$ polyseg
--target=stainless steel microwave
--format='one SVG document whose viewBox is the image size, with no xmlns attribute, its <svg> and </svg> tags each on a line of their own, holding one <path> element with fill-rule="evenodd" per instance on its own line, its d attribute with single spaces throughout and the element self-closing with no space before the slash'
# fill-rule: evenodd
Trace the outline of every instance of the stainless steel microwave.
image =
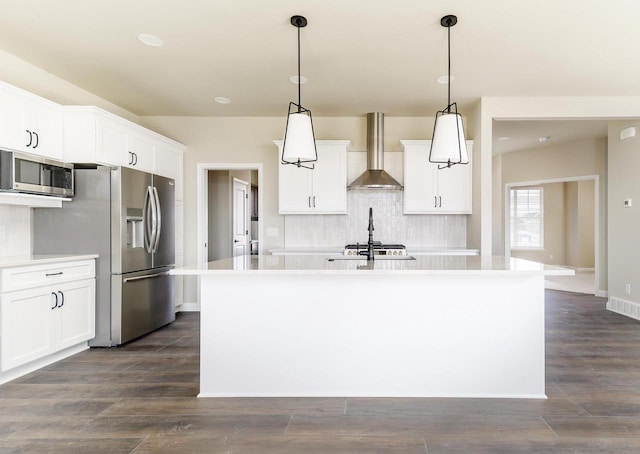
<svg viewBox="0 0 640 454">
<path fill-rule="evenodd" d="M 74 189 L 73 165 L 30 154 L 0 150 L 0 190 L 4 191 L 63 196 L 74 196 Z"/>
</svg>

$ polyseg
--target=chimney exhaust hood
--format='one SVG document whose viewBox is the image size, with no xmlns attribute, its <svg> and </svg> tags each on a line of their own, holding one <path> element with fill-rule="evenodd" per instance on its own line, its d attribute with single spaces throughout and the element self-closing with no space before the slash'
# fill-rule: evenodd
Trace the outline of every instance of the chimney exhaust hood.
<svg viewBox="0 0 640 454">
<path fill-rule="evenodd" d="M 367 113 L 367 170 L 350 184 L 348 190 L 367 190 L 372 189 L 399 190 L 403 189 L 402 185 L 384 170 L 384 113 L 377 112 Z"/>
</svg>

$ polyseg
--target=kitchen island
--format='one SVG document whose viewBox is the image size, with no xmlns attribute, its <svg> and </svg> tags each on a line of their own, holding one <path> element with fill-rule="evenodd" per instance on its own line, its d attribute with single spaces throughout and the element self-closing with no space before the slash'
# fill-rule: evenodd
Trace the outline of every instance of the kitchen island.
<svg viewBox="0 0 640 454">
<path fill-rule="evenodd" d="M 200 397 L 283 396 L 483 397 L 545 398 L 544 275 L 573 275 L 571 270 L 513 258 L 469 256 L 419 256 L 412 260 L 377 259 L 373 261 L 344 257 L 259 255 L 239 257 L 210 262 L 206 266 L 176 269 L 173 274 L 200 276 L 201 312 L 201 350 Z"/>
</svg>

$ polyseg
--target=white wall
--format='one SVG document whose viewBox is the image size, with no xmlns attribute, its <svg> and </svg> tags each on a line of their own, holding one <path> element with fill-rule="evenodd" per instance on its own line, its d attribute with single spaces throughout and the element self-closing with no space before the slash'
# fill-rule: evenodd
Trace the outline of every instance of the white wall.
<svg viewBox="0 0 640 454">
<path fill-rule="evenodd" d="M 616 176 L 609 179 L 608 207 L 609 259 L 609 296 L 615 298 L 633 302 L 640 303 L 640 140 L 638 136 L 621 141 L 619 137 L 619 131 L 629 126 L 634 126 L 640 133 L 640 121 L 617 121 L 609 123 L 609 142 L 608 165 L 610 174 Z M 632 206 L 626 209 L 623 203 L 625 199 L 632 199 Z M 625 284 L 631 284 L 631 294 L 626 294 Z"/>
</svg>

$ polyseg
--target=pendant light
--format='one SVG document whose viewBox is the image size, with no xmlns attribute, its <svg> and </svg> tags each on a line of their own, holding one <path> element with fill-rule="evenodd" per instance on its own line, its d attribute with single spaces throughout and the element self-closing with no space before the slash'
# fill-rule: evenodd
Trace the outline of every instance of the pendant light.
<svg viewBox="0 0 640 454">
<path fill-rule="evenodd" d="M 454 15 L 448 15 L 441 18 L 440 24 L 448 30 L 448 76 L 447 80 L 448 90 L 448 104 L 446 108 L 437 112 L 434 127 L 429 158 L 429 162 L 443 164 L 438 169 L 448 168 L 456 164 L 468 164 L 469 160 L 463 128 L 462 117 L 457 111 L 457 103 L 451 103 L 451 57 L 450 34 L 451 29 L 457 22 L 457 17 Z"/>
<path fill-rule="evenodd" d="M 281 164 L 291 164 L 301 167 L 312 169 L 315 168 L 313 162 L 317 162 L 317 152 L 312 121 L 311 111 L 301 106 L 301 86 L 300 63 L 300 28 L 307 26 L 307 19 L 302 16 L 296 15 L 291 17 L 291 24 L 298 29 L 298 103 L 291 102 L 289 106 L 281 160 Z"/>
</svg>

